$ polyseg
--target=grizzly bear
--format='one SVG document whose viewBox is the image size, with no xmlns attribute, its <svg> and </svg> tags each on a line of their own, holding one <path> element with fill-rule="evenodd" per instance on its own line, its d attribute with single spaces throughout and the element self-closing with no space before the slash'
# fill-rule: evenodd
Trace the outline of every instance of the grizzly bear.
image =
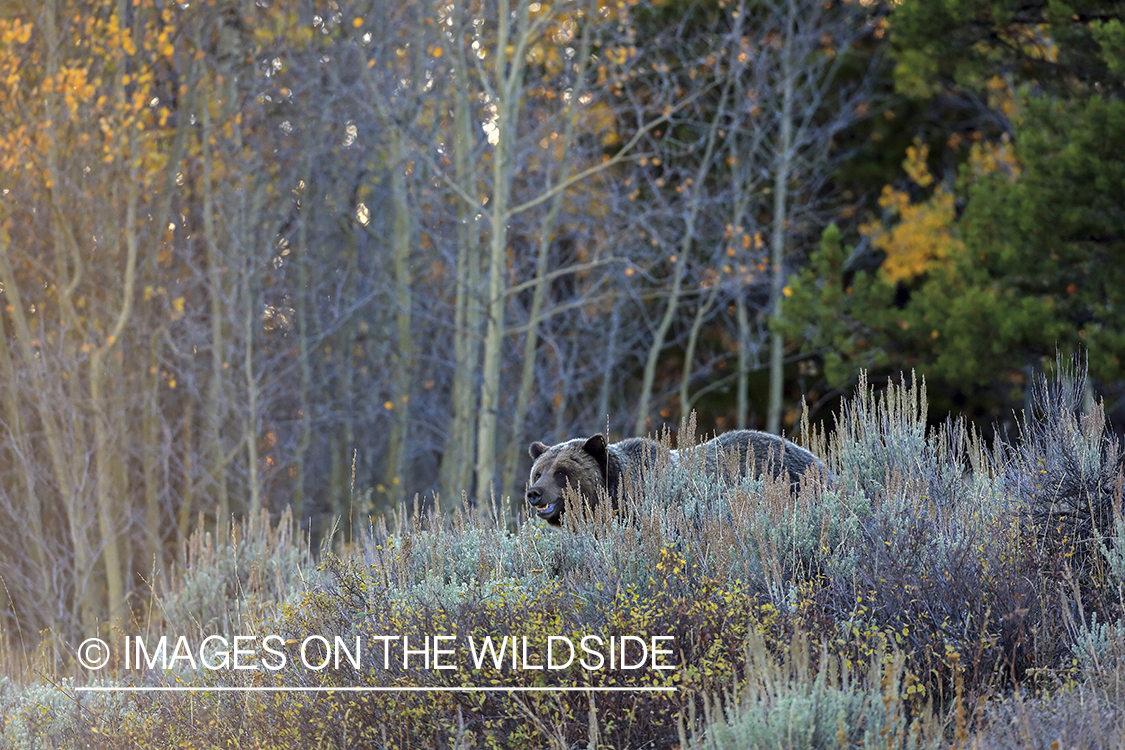
<svg viewBox="0 0 1125 750">
<path fill-rule="evenodd" d="M 685 460 L 701 461 L 704 472 L 715 474 L 735 467 L 740 477 L 748 475 L 754 466 L 759 474 L 767 470 L 775 477 L 785 470 L 791 482 L 797 482 L 802 474 L 813 464 L 823 467 L 823 463 L 811 452 L 776 435 L 752 430 L 734 430 L 720 435 L 695 447 L 683 450 L 670 450 L 661 443 L 648 438 L 630 438 L 610 445 L 603 434 L 574 439 L 552 446 L 536 441 L 529 446 L 529 453 L 534 462 L 530 474 L 526 498 L 536 511 L 536 515 L 554 525 L 560 525 L 564 507 L 563 491 L 569 486 L 593 507 L 602 491 L 606 492 L 615 509 L 623 478 L 628 476 L 634 481 L 662 461 L 676 467 Z"/>
</svg>

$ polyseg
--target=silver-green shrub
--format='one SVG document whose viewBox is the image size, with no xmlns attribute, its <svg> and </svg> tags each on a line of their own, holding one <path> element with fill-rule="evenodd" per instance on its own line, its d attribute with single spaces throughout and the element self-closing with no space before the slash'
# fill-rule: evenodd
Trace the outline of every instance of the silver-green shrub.
<svg viewBox="0 0 1125 750">
<path fill-rule="evenodd" d="M 771 655 L 761 637 L 751 636 L 747 645 L 744 681 L 722 699 L 712 697 L 704 700 L 704 719 L 692 727 L 691 737 L 681 729 L 682 746 L 696 750 L 817 750 L 842 747 L 916 750 L 943 747 L 941 725 L 926 711 L 912 719 L 910 706 L 902 697 L 903 658 L 899 654 L 887 660 L 874 659 L 867 669 L 856 673 L 846 663 L 821 652 L 818 669 L 813 669 L 806 641 L 796 639 L 789 654 L 782 658 Z"/>
</svg>

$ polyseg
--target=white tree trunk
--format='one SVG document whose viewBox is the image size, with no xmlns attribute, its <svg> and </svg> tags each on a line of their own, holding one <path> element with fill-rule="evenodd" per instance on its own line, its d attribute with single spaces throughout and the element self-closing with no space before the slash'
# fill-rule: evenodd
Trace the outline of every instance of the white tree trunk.
<svg viewBox="0 0 1125 750">
<path fill-rule="evenodd" d="M 788 0 L 788 10 L 785 34 L 783 39 L 782 68 L 783 97 L 780 118 L 780 129 L 774 185 L 774 204 L 771 243 L 771 327 L 770 388 L 766 431 L 776 434 L 780 433 L 781 424 L 783 381 L 783 341 L 776 324 L 780 321 L 783 296 L 785 239 L 786 234 L 788 185 L 792 158 L 791 148 L 794 89 L 792 55 L 793 38 L 797 13 L 796 0 Z"/>
</svg>

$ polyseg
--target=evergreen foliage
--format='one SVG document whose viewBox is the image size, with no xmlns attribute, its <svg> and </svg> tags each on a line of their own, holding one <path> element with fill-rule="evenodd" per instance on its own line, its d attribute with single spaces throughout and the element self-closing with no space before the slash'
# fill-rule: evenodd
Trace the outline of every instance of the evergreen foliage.
<svg viewBox="0 0 1125 750">
<path fill-rule="evenodd" d="M 1055 355 L 1087 352 L 1090 376 L 1115 399 L 1120 395 L 1125 349 L 1121 270 L 1125 263 L 1125 88 L 1122 84 L 1122 6 L 1118 3 L 1019 3 L 967 0 L 956 3 L 902 3 L 889 18 L 899 92 L 945 111 L 940 123 L 923 128 L 903 163 L 904 176 L 883 188 L 881 217 L 864 225 L 861 249 L 842 250 L 838 232 L 829 226 L 809 265 L 793 281 L 794 302 L 786 306 L 786 332 L 801 339 L 803 351 L 823 357 L 828 383 L 835 388 L 854 381 L 860 368 L 918 368 L 944 394 L 979 394 L 996 415 L 997 404 L 1017 405 L 1030 392 L 1035 372 L 1050 368 Z"/>
</svg>

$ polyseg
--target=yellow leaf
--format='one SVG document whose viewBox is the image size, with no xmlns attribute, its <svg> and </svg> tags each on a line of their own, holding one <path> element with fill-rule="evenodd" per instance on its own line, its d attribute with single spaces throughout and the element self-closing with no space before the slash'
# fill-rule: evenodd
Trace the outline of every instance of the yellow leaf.
<svg viewBox="0 0 1125 750">
<path fill-rule="evenodd" d="M 907 157 L 903 163 L 903 168 L 915 183 L 921 187 L 927 187 L 933 183 L 933 178 L 929 171 L 927 163 L 928 153 L 928 145 L 924 144 L 920 138 L 915 138 L 913 146 L 907 148 Z"/>
<path fill-rule="evenodd" d="M 955 201 L 953 195 L 938 187 L 932 197 L 921 203 L 911 205 L 905 194 L 889 195 L 886 189 L 880 203 L 894 206 L 900 216 L 899 222 L 889 229 L 878 222 L 861 227 L 862 232 L 873 239 L 873 244 L 888 253 L 882 268 L 888 280 L 892 282 L 911 279 L 924 273 L 935 263 L 944 261 L 963 246 L 955 232 Z"/>
<path fill-rule="evenodd" d="M 363 18 L 357 17 L 353 19 L 352 26 L 357 29 L 363 25 Z"/>
</svg>

